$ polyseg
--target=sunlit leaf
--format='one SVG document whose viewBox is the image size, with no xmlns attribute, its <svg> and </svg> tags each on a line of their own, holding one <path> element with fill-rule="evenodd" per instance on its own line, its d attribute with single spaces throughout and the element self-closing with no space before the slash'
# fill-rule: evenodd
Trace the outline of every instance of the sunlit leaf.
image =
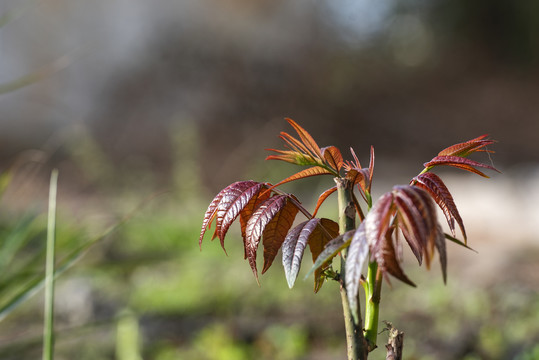
<svg viewBox="0 0 539 360">
<path fill-rule="evenodd" d="M 265 160 L 280 160 L 298 165 L 307 166 L 317 166 L 327 171 L 326 173 L 338 176 L 339 171 L 343 163 L 342 156 L 339 150 L 333 146 L 326 147 L 321 149 L 308 132 L 291 119 L 286 119 L 289 123 L 295 129 L 299 136 L 300 140 L 297 139 L 285 132 L 281 132 L 280 136 L 286 144 L 289 150 L 266 149 L 277 153 L 277 155 L 270 155 Z M 291 179 L 291 181 L 296 179 Z"/>
<path fill-rule="evenodd" d="M 316 157 L 321 159 L 322 157 L 321 151 L 318 145 L 307 131 L 300 126 L 294 121 L 292 119 L 286 118 L 286 121 L 291 125 L 292 125 L 300 137 L 300 138 L 305 145 L 312 153 Z"/>
<path fill-rule="evenodd" d="M 270 191 L 264 190 L 269 188 L 271 184 L 265 184 L 259 192 L 254 195 L 240 213 L 240 223 L 241 231 L 244 247 L 244 259 L 247 259 L 246 244 L 246 229 L 247 223 L 249 219 L 257 208 L 265 201 L 270 197 L 271 193 Z"/>
<path fill-rule="evenodd" d="M 263 233 L 264 259 L 262 274 L 266 272 L 273 262 L 278 252 L 281 247 L 288 232 L 292 226 L 295 218 L 298 212 L 298 209 L 287 197 L 284 206 L 277 212 L 273 218 L 265 227 Z"/>
<path fill-rule="evenodd" d="M 295 138 L 289 134 L 285 132 L 281 132 L 280 134 L 280 138 L 284 140 L 289 147 L 296 152 L 301 153 L 308 157 L 310 157 L 314 159 L 320 159 L 314 153 L 310 151 L 306 145 L 301 141 Z"/>
<path fill-rule="evenodd" d="M 309 177 L 321 175 L 335 175 L 331 172 L 321 167 L 315 166 L 317 167 L 313 167 L 305 169 L 285 179 L 274 185 L 274 187 L 280 186 L 281 185 L 285 183 Z"/>
<path fill-rule="evenodd" d="M 219 192 L 211 202 L 206 211 L 204 215 L 202 226 L 201 233 L 199 237 L 199 245 L 201 248 L 202 241 L 205 233 L 208 228 L 210 228 L 211 224 L 215 218 L 217 214 L 217 208 L 224 194 L 227 192 L 229 188 L 233 186 L 238 183 L 233 183 Z M 216 230 L 214 237 L 218 234 Z"/>
<path fill-rule="evenodd" d="M 289 201 L 287 195 L 275 195 L 261 204 L 248 221 L 246 227 L 246 248 L 247 258 L 258 283 L 258 276 L 256 262 L 256 252 L 261 238 L 264 236 L 264 253 L 265 260 L 264 269 L 266 270 L 269 266 L 291 226 L 298 209 Z"/>
<path fill-rule="evenodd" d="M 250 200 L 257 196 L 260 191 L 265 188 L 265 184 L 252 181 L 246 181 L 235 184 L 237 185 L 230 188 L 223 196 L 217 208 L 217 215 L 216 226 L 219 230 L 218 233 L 222 246 L 224 243 L 224 239 L 230 226 L 237 217 L 250 202 Z"/>
<path fill-rule="evenodd" d="M 279 160 L 302 166 L 316 166 L 320 165 L 320 162 L 312 157 L 296 151 L 271 149 L 265 149 L 269 151 L 273 151 L 281 155 L 270 155 L 266 157 L 266 160 Z"/>
<path fill-rule="evenodd" d="M 415 185 L 427 190 L 443 212 L 447 220 L 450 229 L 453 236 L 456 236 L 455 231 L 455 220 L 460 228 L 466 243 L 467 238 L 463 222 L 451 194 L 441 179 L 435 173 L 427 172 L 416 176 L 412 181 Z"/>
<path fill-rule="evenodd" d="M 454 167 L 458 168 L 475 173 L 483 177 L 489 178 L 488 176 L 482 172 L 476 169 L 475 167 L 479 167 L 488 169 L 500 172 L 492 166 L 485 164 L 466 158 L 455 156 L 437 156 L 430 161 L 424 164 L 425 168 L 431 168 L 435 166 L 445 165 Z"/>
<path fill-rule="evenodd" d="M 349 247 L 347 252 L 345 272 L 345 285 L 347 292 L 348 299 L 351 309 L 353 309 L 353 314 L 356 319 L 358 318 L 357 309 L 357 299 L 358 295 L 362 269 L 365 261 L 368 255 L 369 249 L 365 229 L 365 222 L 362 222 L 354 233 Z"/>
<path fill-rule="evenodd" d="M 337 191 L 337 186 L 335 186 L 325 191 L 320 195 L 316 205 L 315 209 L 313 213 L 313 217 L 316 216 L 317 213 L 319 209 L 322 204 L 330 195 L 336 191 Z"/>
<path fill-rule="evenodd" d="M 340 151 L 337 147 L 333 146 L 330 146 L 322 148 L 322 156 L 326 163 L 328 165 L 332 168 L 338 173 L 343 165 L 343 159 L 342 155 Z"/>
<path fill-rule="evenodd" d="M 454 156 L 465 157 L 474 152 L 482 151 L 485 152 L 494 152 L 489 150 L 482 150 L 486 146 L 492 144 L 496 141 L 485 138 L 489 135 L 485 134 L 474 139 L 461 143 L 456 144 L 449 147 L 439 152 L 438 156 Z"/>
</svg>

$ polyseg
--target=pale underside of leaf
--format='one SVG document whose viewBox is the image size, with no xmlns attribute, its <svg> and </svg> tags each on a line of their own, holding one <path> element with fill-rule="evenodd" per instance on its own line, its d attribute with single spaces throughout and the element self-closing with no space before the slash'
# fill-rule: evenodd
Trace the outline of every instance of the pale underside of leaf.
<svg viewBox="0 0 539 360">
<path fill-rule="evenodd" d="M 317 218 L 313 218 L 298 225 L 288 233 L 282 246 L 283 260 L 283 265 L 285 272 L 285 274 L 289 288 L 292 288 L 299 272 L 301 265 L 302 258 L 310 236 L 321 220 Z"/>
<path fill-rule="evenodd" d="M 349 247 L 347 253 L 345 271 L 345 285 L 349 302 L 355 319 L 358 319 L 357 308 L 357 301 L 359 290 L 362 269 L 365 261 L 368 256 L 369 249 L 365 229 L 365 222 L 362 222 L 358 228 L 354 233 Z"/>
</svg>

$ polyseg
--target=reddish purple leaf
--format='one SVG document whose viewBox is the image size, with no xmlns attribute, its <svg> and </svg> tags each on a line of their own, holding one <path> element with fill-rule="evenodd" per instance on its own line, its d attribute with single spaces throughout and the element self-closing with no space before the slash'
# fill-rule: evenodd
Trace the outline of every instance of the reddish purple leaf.
<svg viewBox="0 0 539 360">
<path fill-rule="evenodd" d="M 216 215 L 217 211 L 217 207 L 224 193 L 227 191 L 228 187 L 219 192 L 211 202 L 206 211 L 203 220 L 201 232 L 199 238 L 199 247 L 201 247 L 204 235 L 206 231 L 211 225 Z M 235 184 L 229 185 L 231 186 Z"/>
<path fill-rule="evenodd" d="M 320 195 L 318 200 L 314 211 L 312 215 L 313 217 L 316 216 L 317 213 L 320 207 L 325 200 L 333 193 L 337 190 L 337 186 L 335 186 L 325 191 Z"/>
<path fill-rule="evenodd" d="M 281 181 L 272 187 L 276 187 L 281 185 L 285 183 L 309 177 L 321 175 L 333 175 L 333 173 L 326 169 L 318 166 L 314 166 L 316 167 L 311 167 L 303 170 Z"/>
<path fill-rule="evenodd" d="M 385 236 L 387 238 L 382 243 L 380 250 L 374 254 L 380 270 L 385 275 L 386 281 L 390 282 L 386 274 L 390 274 L 400 280 L 407 284 L 415 287 L 415 285 L 404 273 L 399 263 L 396 253 L 391 234 L 391 232 L 387 232 Z"/>
<path fill-rule="evenodd" d="M 250 199 L 249 203 L 246 205 L 240 213 L 240 221 L 241 231 L 244 247 L 244 259 L 247 259 L 247 255 L 246 248 L 247 250 L 246 241 L 246 229 L 247 223 L 250 218 L 256 209 L 265 201 L 271 196 L 270 191 L 266 190 L 272 185 L 268 183 L 264 185 L 263 189 Z"/>
<path fill-rule="evenodd" d="M 252 181 L 238 182 L 236 186 L 230 188 L 223 196 L 221 201 L 218 206 L 217 213 L 217 218 L 216 225 L 219 229 L 218 235 L 223 245 L 224 243 L 224 239 L 230 226 L 238 216 L 250 202 L 250 200 L 256 197 L 262 189 L 266 189 L 265 184 Z"/>
<path fill-rule="evenodd" d="M 410 186 L 395 186 L 393 191 L 399 219 L 399 225 L 407 241 L 420 264 L 424 253 L 428 267 L 430 264 L 430 257 L 433 250 L 436 233 L 437 220 L 436 213 L 431 197 L 426 191 L 418 187 Z"/>
<path fill-rule="evenodd" d="M 466 158 L 455 156 L 437 156 L 430 161 L 424 164 L 425 168 L 431 168 L 435 166 L 445 165 L 455 167 L 478 174 L 479 175 L 488 178 L 484 173 L 474 168 L 475 167 L 480 167 L 500 172 L 492 166 L 485 164 Z"/>
<path fill-rule="evenodd" d="M 483 150 L 482 148 L 495 142 L 494 140 L 486 139 L 487 135 L 485 134 L 474 139 L 461 143 L 456 144 L 449 147 L 439 152 L 438 156 L 454 156 L 465 157 L 474 152 L 482 151 L 493 152 L 488 150 Z"/>
<path fill-rule="evenodd" d="M 264 236 L 265 258 L 264 271 L 271 265 L 271 254 L 277 251 L 291 226 L 298 209 L 289 201 L 287 195 L 275 195 L 262 203 L 247 222 L 246 231 L 246 249 L 247 257 L 256 279 L 258 283 L 258 276 L 256 262 L 256 252 L 261 238 Z M 266 255 L 266 248 L 268 253 Z"/>
<path fill-rule="evenodd" d="M 372 253 L 376 253 L 385 239 L 385 235 L 390 227 L 390 223 L 395 212 L 395 206 L 393 202 L 393 196 L 392 192 L 387 192 L 379 198 L 365 218 L 364 222 L 367 241 Z"/>
<path fill-rule="evenodd" d="M 447 254 L 446 249 L 445 236 L 441 227 L 438 224 L 437 228 L 437 232 L 435 241 L 435 245 L 439 255 L 439 258 L 441 266 L 443 279 L 444 283 L 448 282 L 447 281 Z"/>
<path fill-rule="evenodd" d="M 374 170 L 375 157 L 374 148 L 375 147 L 371 146 L 370 153 L 369 172 L 369 180 L 367 188 L 367 190 L 370 194 L 371 189 L 373 176 Z"/>
<path fill-rule="evenodd" d="M 281 247 L 288 232 L 292 226 L 295 218 L 298 212 L 298 209 L 293 202 L 292 203 L 287 196 L 287 200 L 283 207 L 277 212 L 273 218 L 265 227 L 263 233 L 264 259 L 264 263 L 262 273 L 263 274 L 267 271 L 273 262 L 278 252 Z"/>
<path fill-rule="evenodd" d="M 210 204 L 204 216 L 201 233 L 199 239 L 199 245 L 201 245 L 205 232 L 210 226 L 212 221 L 216 218 L 216 228 L 212 239 L 219 236 L 223 250 L 224 248 L 224 234 L 222 234 L 222 227 L 225 215 L 227 214 L 227 211 L 231 209 L 230 216 L 235 211 L 241 211 L 242 207 L 241 201 L 238 203 L 235 202 L 247 189 L 257 187 L 259 183 L 252 181 L 240 181 L 232 184 L 220 191 Z M 225 225 L 225 234 L 234 218 L 229 222 L 229 217 Z M 253 195 L 247 195 L 248 197 Z"/>
<path fill-rule="evenodd" d="M 450 229 L 453 236 L 456 236 L 455 231 L 455 220 L 460 228 L 466 243 L 467 238 L 463 222 L 451 194 L 441 179 L 435 173 L 427 172 L 416 176 L 412 181 L 417 186 L 427 190 L 443 212 L 447 220 Z"/>
<path fill-rule="evenodd" d="M 441 245 L 436 243 L 439 234 L 435 208 L 432 198 L 425 190 L 414 186 L 395 186 L 392 191 L 385 194 L 376 202 L 362 224 L 365 233 L 357 236 L 364 236 L 369 246 L 371 256 L 375 259 L 386 279 L 389 274 L 408 284 L 413 285 L 400 266 L 399 257 L 395 249 L 395 241 L 399 241 L 396 226 L 400 229 L 412 251 L 420 263 L 425 256 L 428 267 L 433 252 L 436 247 L 441 249 Z M 357 272 L 353 280 L 358 277 Z"/>
<path fill-rule="evenodd" d="M 326 164 L 332 168 L 338 173 L 343 165 L 343 159 L 342 155 L 340 151 L 337 147 L 333 146 L 329 146 L 321 149 L 322 153 L 322 156 L 325 161 Z"/>
<path fill-rule="evenodd" d="M 325 247 L 330 241 L 339 235 L 339 224 L 332 220 L 324 218 L 322 218 L 313 232 L 312 232 L 308 242 L 312 257 L 313 264 L 314 263 Z M 314 271 L 314 291 L 315 293 L 319 291 L 324 282 L 324 278 L 323 273 L 325 269 L 329 267 L 332 263 L 328 262 Z"/>
<path fill-rule="evenodd" d="M 293 126 L 303 143 L 316 158 L 322 159 L 321 151 L 318 145 L 309 133 L 295 122 L 292 119 L 286 118 L 286 120 L 289 124 Z"/>
<path fill-rule="evenodd" d="M 422 221 L 417 219 L 417 211 L 415 212 L 405 203 L 403 199 L 396 199 L 395 202 L 399 210 L 397 214 L 398 221 L 398 225 L 415 257 L 417 258 L 419 264 L 422 265 L 424 247 L 420 240 L 426 236 L 426 230 Z"/>
</svg>

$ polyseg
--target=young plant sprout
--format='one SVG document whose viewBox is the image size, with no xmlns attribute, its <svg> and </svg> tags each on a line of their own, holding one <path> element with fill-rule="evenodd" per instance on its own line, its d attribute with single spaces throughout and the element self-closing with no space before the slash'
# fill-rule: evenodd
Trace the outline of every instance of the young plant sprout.
<svg viewBox="0 0 539 360">
<path fill-rule="evenodd" d="M 425 261 L 427 269 L 437 251 L 445 283 L 447 271 L 446 239 L 467 248 L 467 238 L 464 225 L 451 194 L 440 177 L 431 171 L 436 167 L 451 166 L 487 177 L 479 168 L 499 171 L 492 166 L 469 159 L 469 155 L 478 152 L 493 153 L 485 148 L 494 142 L 485 135 L 446 148 L 424 165 L 424 169 L 406 185 L 396 185 L 373 203 L 371 192 L 374 169 L 374 148 L 370 148 L 370 161 L 368 167 L 362 167 L 353 149 L 350 149 L 353 161 L 344 160 L 340 150 L 334 146 L 320 148 L 308 132 L 291 119 L 286 119 L 298 134 L 298 139 L 283 131 L 280 136 L 288 146 L 286 150 L 268 149 L 275 154 L 267 156 L 266 160 L 279 160 L 308 167 L 274 185 L 266 182 L 240 181 L 227 186 L 212 200 L 204 216 L 199 242 L 200 247 L 205 233 L 215 221 L 212 239 L 219 238 L 222 248 L 228 229 L 239 216 L 245 255 L 258 283 L 257 250 L 262 240 L 264 260 L 262 274 L 271 266 L 279 250 L 282 249 L 282 261 L 289 288 L 293 287 L 299 272 L 305 249 L 309 247 L 314 264 L 308 276 L 314 275 L 314 291 L 318 292 L 327 278 L 339 282 L 345 322 L 348 359 L 367 359 L 369 353 L 377 347 L 380 296 L 383 281 L 390 282 L 390 276 L 410 285 L 415 286 L 402 269 L 399 250 L 406 243 L 420 265 Z M 320 195 L 314 211 L 310 213 L 294 195 L 280 191 L 277 187 L 285 183 L 319 175 L 331 175 L 335 184 Z M 319 208 L 326 199 L 336 191 L 338 199 L 338 221 L 316 217 Z M 436 205 L 440 207 L 448 223 L 451 234 L 444 233 L 437 219 Z M 365 295 L 365 314 L 361 314 L 359 296 L 361 286 Z M 388 345 L 388 353 L 399 358 L 401 349 L 395 349 Z M 307 219 L 292 227 L 299 212 Z M 340 269 L 333 269 L 333 259 L 340 257 Z M 457 240 L 456 225 L 460 228 L 463 240 Z M 392 330 L 390 334 L 403 334 Z"/>
</svg>

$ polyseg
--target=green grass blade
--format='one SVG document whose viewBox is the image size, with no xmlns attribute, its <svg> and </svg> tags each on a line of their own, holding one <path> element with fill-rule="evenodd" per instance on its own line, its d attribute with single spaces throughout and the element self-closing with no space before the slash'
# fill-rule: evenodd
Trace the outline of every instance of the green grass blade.
<svg viewBox="0 0 539 360">
<path fill-rule="evenodd" d="M 53 360 L 54 356 L 54 286 L 55 274 L 54 270 L 55 264 L 55 243 L 56 221 L 56 205 L 57 191 L 58 171 L 54 169 L 51 175 L 49 195 L 48 221 L 47 228 L 47 246 L 46 261 L 45 284 L 45 297 L 44 320 L 43 345 L 43 360 Z"/>
<path fill-rule="evenodd" d="M 55 279 L 74 265 L 90 248 L 101 240 L 105 238 L 125 223 L 149 200 L 153 199 L 153 195 L 151 198 L 145 200 L 119 221 L 106 229 L 103 233 L 83 244 L 73 251 L 67 256 L 60 261 L 54 273 L 54 277 Z M 30 281 L 8 301 L 0 306 L 0 322 L 6 318 L 11 312 L 42 289 L 45 284 L 45 276 L 41 275 Z"/>
<path fill-rule="evenodd" d="M 29 234 L 31 230 L 31 226 L 36 217 L 35 215 L 28 215 L 19 221 L 13 230 L 7 235 L 0 248 L 0 279 L 4 279 L 8 273 L 8 270 L 12 269 L 12 262 L 19 250 L 27 244 L 30 239 Z"/>
</svg>

